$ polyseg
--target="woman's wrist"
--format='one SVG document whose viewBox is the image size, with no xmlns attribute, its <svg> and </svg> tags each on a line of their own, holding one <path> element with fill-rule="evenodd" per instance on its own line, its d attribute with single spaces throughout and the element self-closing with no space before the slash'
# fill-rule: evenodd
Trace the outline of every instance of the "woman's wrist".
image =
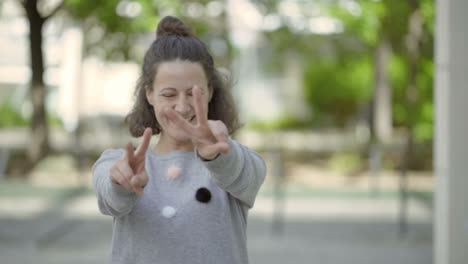
<svg viewBox="0 0 468 264">
<path fill-rule="evenodd" d="M 218 153 L 215 155 L 211 157 L 204 157 L 201 155 L 200 154 L 197 149 L 197 154 L 200 158 L 201 159 L 204 161 L 211 161 L 217 158 L 220 154 L 221 153 Z"/>
</svg>

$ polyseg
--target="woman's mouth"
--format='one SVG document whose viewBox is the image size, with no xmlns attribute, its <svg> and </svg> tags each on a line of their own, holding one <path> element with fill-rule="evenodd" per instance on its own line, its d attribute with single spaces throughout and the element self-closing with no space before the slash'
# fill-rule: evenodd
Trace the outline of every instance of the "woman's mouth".
<svg viewBox="0 0 468 264">
<path fill-rule="evenodd" d="M 195 124 L 195 118 L 196 116 L 195 115 L 193 116 L 188 120 L 189 122 L 190 123 Z"/>
</svg>

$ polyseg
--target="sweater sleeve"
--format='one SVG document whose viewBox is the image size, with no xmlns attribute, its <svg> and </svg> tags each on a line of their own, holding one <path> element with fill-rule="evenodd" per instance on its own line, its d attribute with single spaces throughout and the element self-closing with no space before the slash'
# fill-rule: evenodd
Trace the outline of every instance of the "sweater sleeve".
<svg viewBox="0 0 468 264">
<path fill-rule="evenodd" d="M 221 154 L 213 160 L 209 161 L 204 161 L 205 166 L 209 169 L 215 183 L 234 197 L 243 202 L 250 208 L 252 208 L 258 191 L 266 176 L 266 166 L 264 160 L 260 155 L 248 148 L 235 141 L 229 138 L 230 152 L 227 156 Z"/>
<path fill-rule="evenodd" d="M 110 169 L 114 164 L 124 153 L 123 149 L 115 150 L 117 149 L 110 149 L 105 151 L 95 163 L 92 169 L 94 190 L 96 194 L 100 212 L 106 215 L 110 215 L 116 217 L 120 217 L 129 214 L 139 198 L 135 193 L 113 182 L 110 178 Z"/>
</svg>

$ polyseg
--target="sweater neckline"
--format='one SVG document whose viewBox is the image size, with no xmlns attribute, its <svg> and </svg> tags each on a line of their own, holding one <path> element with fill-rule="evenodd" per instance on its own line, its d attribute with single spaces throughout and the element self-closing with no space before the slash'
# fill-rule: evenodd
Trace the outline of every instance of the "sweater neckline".
<svg viewBox="0 0 468 264">
<path fill-rule="evenodd" d="M 164 160 L 171 159 L 179 157 L 196 157 L 196 153 L 193 151 L 176 150 L 166 153 L 162 154 L 158 154 L 153 151 L 154 150 L 148 149 L 147 152 L 152 157 L 157 159 L 158 160 Z"/>
</svg>

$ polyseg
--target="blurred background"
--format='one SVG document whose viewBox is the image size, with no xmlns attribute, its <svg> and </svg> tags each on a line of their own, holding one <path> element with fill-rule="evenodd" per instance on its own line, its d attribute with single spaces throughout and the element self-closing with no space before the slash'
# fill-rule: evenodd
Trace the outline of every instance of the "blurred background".
<svg viewBox="0 0 468 264">
<path fill-rule="evenodd" d="M 91 166 L 106 148 L 123 148 L 128 139 L 138 144 L 139 139 L 132 139 L 123 121 L 133 102 L 133 94 L 144 53 L 155 38 L 155 30 L 159 20 L 166 15 L 174 15 L 183 19 L 209 47 L 219 68 L 230 80 L 244 127 L 232 137 L 262 154 L 268 165 L 268 175 L 249 217 L 248 244 L 251 263 L 433 263 L 433 225 L 434 49 L 435 3 L 430 0 L 143 0 L 5 0 L 0 3 L 0 251 L 3 263 L 106 263 L 110 254 L 112 218 L 99 214 L 91 183 Z"/>
</svg>

